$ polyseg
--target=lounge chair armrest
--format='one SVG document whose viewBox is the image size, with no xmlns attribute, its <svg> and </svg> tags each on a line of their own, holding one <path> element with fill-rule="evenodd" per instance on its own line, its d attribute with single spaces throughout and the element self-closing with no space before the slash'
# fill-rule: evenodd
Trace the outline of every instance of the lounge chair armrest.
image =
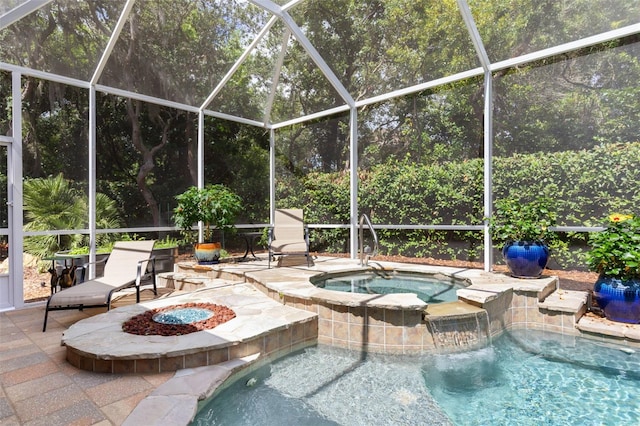
<svg viewBox="0 0 640 426">
<path fill-rule="evenodd" d="M 136 286 L 140 286 L 141 281 L 143 276 L 147 274 L 149 263 L 151 266 L 151 272 L 155 277 L 155 265 L 156 257 L 155 255 L 146 259 L 138 261 L 137 265 L 136 280 L 135 282 Z M 143 273 L 142 268 L 144 263 L 148 263 L 147 267 Z"/>
<path fill-rule="evenodd" d="M 76 275 L 77 273 L 77 269 L 81 269 L 81 281 L 84 281 L 87 275 L 87 272 L 89 268 L 89 266 L 93 265 L 106 264 L 107 260 L 108 260 L 108 256 L 103 257 L 105 258 L 92 262 L 86 262 L 81 265 L 76 266 Z"/>
<path fill-rule="evenodd" d="M 103 257 L 105 258 L 92 262 L 87 262 L 82 265 L 82 269 L 83 267 L 86 271 L 86 267 L 87 268 L 91 265 L 104 264 L 108 260 L 108 256 Z"/>
</svg>

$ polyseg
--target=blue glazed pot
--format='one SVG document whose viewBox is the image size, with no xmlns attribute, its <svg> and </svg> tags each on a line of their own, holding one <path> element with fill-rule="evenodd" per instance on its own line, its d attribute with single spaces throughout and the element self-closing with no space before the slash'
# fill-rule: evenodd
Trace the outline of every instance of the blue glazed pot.
<svg viewBox="0 0 640 426">
<path fill-rule="evenodd" d="M 602 310 L 606 318 L 613 321 L 636 324 L 640 322 L 640 281 L 636 280 L 625 281 L 617 278 L 600 275 L 594 286 L 594 296 L 598 305 Z"/>
<path fill-rule="evenodd" d="M 543 242 L 519 241 L 506 243 L 502 250 L 502 253 L 506 263 L 510 270 L 512 276 L 519 278 L 538 278 L 546 266 L 549 258 L 549 249 Z"/>
</svg>

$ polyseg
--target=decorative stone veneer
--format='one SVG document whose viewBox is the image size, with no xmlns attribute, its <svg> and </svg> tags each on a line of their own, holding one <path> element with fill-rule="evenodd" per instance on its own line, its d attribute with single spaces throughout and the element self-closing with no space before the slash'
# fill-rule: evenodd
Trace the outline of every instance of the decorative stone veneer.
<svg viewBox="0 0 640 426">
<path fill-rule="evenodd" d="M 492 291 L 495 296 L 491 301 L 496 311 L 492 319 L 482 310 L 469 305 L 465 309 L 457 302 L 432 305 L 441 307 L 437 314 L 432 314 L 426 304 L 413 294 L 369 295 L 331 291 L 314 287 L 309 278 L 325 271 L 309 270 L 302 274 L 300 269 L 292 270 L 278 267 L 278 270 L 254 271 L 245 274 L 245 280 L 274 300 L 285 305 L 318 314 L 318 343 L 358 350 L 396 354 L 417 354 L 434 351 L 451 343 L 456 349 L 483 344 L 490 334 L 488 325 L 476 324 L 476 329 L 468 325 L 470 316 L 474 322 L 479 314 L 485 323 L 488 318 L 493 320 L 496 330 L 503 330 L 509 313 L 506 298 Z M 459 270 L 450 268 L 385 264 L 387 268 L 405 272 L 420 273 L 441 277 L 448 280 L 455 279 L 482 282 L 490 281 L 495 274 L 489 274 L 476 270 Z M 449 313 L 458 326 L 458 330 L 449 330 L 445 336 L 434 328 L 434 320 L 442 321 L 448 314 L 441 309 L 450 309 Z M 344 268 L 338 272 L 345 273 Z"/>
<path fill-rule="evenodd" d="M 365 350 L 373 352 L 398 353 L 418 353 L 434 349 L 434 343 L 423 319 L 425 304 L 420 301 L 413 301 L 420 306 L 410 309 L 388 308 L 380 306 L 371 306 L 363 301 L 346 301 L 347 304 L 334 303 L 316 298 L 309 298 L 286 295 L 279 291 L 274 290 L 256 280 L 251 283 L 271 298 L 285 305 L 317 314 L 318 322 L 318 343 L 356 350 Z M 362 296 L 343 293 L 339 294 L 347 296 Z"/>
<path fill-rule="evenodd" d="M 318 318 L 311 313 L 289 308 L 267 298 L 251 286 L 241 283 L 220 288 L 206 289 L 183 295 L 118 308 L 78 322 L 64 332 L 62 342 L 67 348 L 67 359 L 69 363 L 80 369 L 96 372 L 117 374 L 138 373 L 157 373 L 218 364 L 222 362 L 254 355 L 258 358 L 288 353 L 306 345 L 315 344 L 317 340 Z M 140 336 L 122 332 L 122 325 L 126 320 L 149 309 L 184 303 L 205 301 L 227 306 L 236 312 L 235 318 L 214 328 L 179 336 Z"/>
<path fill-rule="evenodd" d="M 230 346 L 214 349 L 198 348 L 198 352 L 178 355 L 166 355 L 137 359 L 120 358 L 116 359 L 100 359 L 93 355 L 68 347 L 66 357 L 69 363 L 79 369 L 100 373 L 121 374 L 130 374 L 137 373 L 141 374 L 170 372 L 188 368 L 215 365 L 231 360 L 254 355 L 270 357 L 276 354 L 284 355 L 307 345 L 315 344 L 317 337 L 317 319 L 301 324 L 294 324 L 290 328 L 282 330 L 275 330 L 264 336 L 244 342 L 231 342 Z"/>
<path fill-rule="evenodd" d="M 358 299 L 361 295 L 333 292 L 316 288 L 309 282 L 309 277 L 328 271 L 295 269 L 293 273 L 283 268 L 278 273 L 254 271 L 245 275 L 246 279 L 274 300 L 281 303 L 318 314 L 318 342 L 351 349 L 390 353 L 421 353 L 434 351 L 437 346 L 442 347 L 442 336 L 437 336 L 430 322 L 429 310 L 403 301 L 394 306 L 391 300 L 384 306 L 371 306 L 372 301 Z M 456 345 L 476 344 L 486 331 L 489 337 L 495 337 L 510 329 L 535 329 L 573 336 L 581 335 L 586 337 L 619 340 L 614 332 L 608 334 L 605 327 L 593 327 L 590 322 L 586 322 L 587 293 L 558 289 L 558 278 L 553 276 L 536 279 L 520 279 L 497 273 L 488 273 L 476 270 L 458 270 L 450 268 L 411 265 L 410 271 L 431 274 L 439 274 L 469 281 L 470 285 L 458 291 L 458 301 L 485 311 L 488 324 L 484 329 L 479 325 L 477 337 L 471 338 L 472 330 L 462 331 L 447 341 Z M 637 331 L 627 332 L 622 339 L 624 344 L 640 347 L 640 325 Z M 385 268 L 407 270 L 407 265 L 380 262 Z M 455 318 L 458 314 L 455 310 L 446 315 Z M 621 330 L 619 323 L 614 329 Z"/>
<path fill-rule="evenodd" d="M 473 284 L 466 288 L 458 291 L 459 300 L 487 310 L 489 318 L 491 335 L 495 336 L 510 328 L 539 329 L 545 329 L 567 334 L 576 334 L 575 322 L 563 321 L 563 315 L 559 316 L 553 305 L 548 305 L 544 310 L 542 303 L 557 289 L 558 281 L 557 277 L 545 277 L 537 279 L 512 279 L 508 281 L 502 278 L 497 278 L 501 283 L 495 285 L 490 283 Z M 499 277 L 503 274 L 494 274 Z"/>
<path fill-rule="evenodd" d="M 316 306 L 318 311 L 318 342 L 346 348 L 376 352 L 399 353 L 412 353 L 422 351 L 425 344 L 424 336 L 430 336 L 423 321 L 421 311 L 388 309 L 364 306 L 344 306 L 318 302 Z M 427 342 L 429 347 L 433 347 L 433 341 Z"/>
</svg>

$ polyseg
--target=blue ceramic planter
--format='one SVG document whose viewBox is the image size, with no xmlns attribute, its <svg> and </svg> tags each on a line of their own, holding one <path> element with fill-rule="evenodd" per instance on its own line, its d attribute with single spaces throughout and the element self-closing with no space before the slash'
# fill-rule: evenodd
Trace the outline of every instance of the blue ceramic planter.
<svg viewBox="0 0 640 426">
<path fill-rule="evenodd" d="M 506 263 L 510 270 L 512 276 L 519 278 L 538 278 L 546 266 L 549 258 L 549 250 L 547 246 L 541 242 L 519 241 L 506 243 L 503 248 L 502 253 Z"/>
<path fill-rule="evenodd" d="M 598 305 L 602 310 L 606 318 L 613 321 L 636 324 L 640 322 L 640 281 L 636 280 L 624 281 L 617 278 L 604 276 L 601 275 L 594 286 L 594 296 Z"/>
</svg>

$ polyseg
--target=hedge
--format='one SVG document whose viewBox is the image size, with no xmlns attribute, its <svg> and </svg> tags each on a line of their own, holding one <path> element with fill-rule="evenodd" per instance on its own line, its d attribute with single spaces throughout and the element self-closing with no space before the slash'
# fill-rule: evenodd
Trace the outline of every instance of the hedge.
<svg viewBox="0 0 640 426">
<path fill-rule="evenodd" d="M 543 195 L 557 201 L 559 225 L 572 226 L 599 226 L 610 212 L 635 213 L 640 205 L 640 142 L 621 144 L 604 144 L 589 150 L 514 155 L 510 157 L 494 157 L 493 162 L 493 190 L 495 199 L 509 195 L 515 195 L 526 201 Z M 359 170 L 359 212 L 368 214 L 374 224 L 396 224 L 417 225 L 456 224 L 477 225 L 483 223 L 483 159 L 437 164 L 416 164 L 408 157 L 402 160 L 391 159 L 368 170 Z M 285 179 L 278 182 L 279 207 L 304 206 L 307 223 L 349 223 L 349 174 L 345 172 L 335 173 L 314 172 L 306 175 L 295 183 Z M 428 256 L 479 259 L 482 249 L 482 235 L 478 232 L 454 232 L 415 230 L 379 230 L 382 254 L 402 254 L 412 256 Z M 328 230 L 320 229 L 312 233 L 312 250 L 338 252 L 348 251 L 347 243 L 349 235 L 348 229 Z M 570 234 L 566 236 L 579 242 L 584 236 Z"/>
</svg>

